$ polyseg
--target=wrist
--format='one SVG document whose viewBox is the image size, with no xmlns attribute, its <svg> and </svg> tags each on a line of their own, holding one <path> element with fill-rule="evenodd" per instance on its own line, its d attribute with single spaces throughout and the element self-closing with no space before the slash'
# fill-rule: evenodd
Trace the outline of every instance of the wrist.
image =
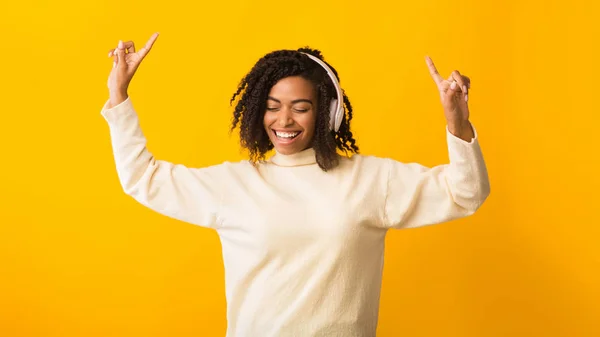
<svg viewBox="0 0 600 337">
<path fill-rule="evenodd" d="M 461 139 L 469 142 L 470 141 L 475 137 L 474 134 L 471 124 L 468 120 L 457 123 L 448 123 L 448 128 L 449 132 L 453 134 L 455 136 Z"/>
<path fill-rule="evenodd" d="M 118 105 L 124 101 L 128 98 L 128 93 L 125 91 L 121 91 L 117 92 L 110 92 L 109 95 L 109 108 L 111 108 Z"/>
</svg>

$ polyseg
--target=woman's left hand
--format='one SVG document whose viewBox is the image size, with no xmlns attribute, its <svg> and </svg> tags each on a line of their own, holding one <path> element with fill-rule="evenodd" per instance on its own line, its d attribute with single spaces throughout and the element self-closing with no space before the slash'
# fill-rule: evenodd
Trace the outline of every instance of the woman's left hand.
<svg viewBox="0 0 600 337">
<path fill-rule="evenodd" d="M 470 87 L 470 79 L 462 75 L 456 70 L 452 72 L 448 79 L 444 79 L 438 72 L 431 58 L 427 55 L 426 60 L 430 74 L 435 82 L 439 91 L 442 104 L 449 131 L 456 136 L 465 140 L 469 141 L 474 137 L 472 128 L 469 119 L 468 94 Z"/>
</svg>

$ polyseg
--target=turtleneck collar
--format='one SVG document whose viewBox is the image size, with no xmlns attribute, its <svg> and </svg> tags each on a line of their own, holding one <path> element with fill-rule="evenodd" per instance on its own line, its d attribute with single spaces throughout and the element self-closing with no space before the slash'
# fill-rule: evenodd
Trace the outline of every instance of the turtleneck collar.
<svg viewBox="0 0 600 337">
<path fill-rule="evenodd" d="M 278 166 L 292 167 L 297 166 L 310 165 L 316 163 L 316 156 L 315 151 L 312 147 L 307 149 L 290 155 L 286 155 L 276 152 L 269 160 L 274 164 Z"/>
</svg>

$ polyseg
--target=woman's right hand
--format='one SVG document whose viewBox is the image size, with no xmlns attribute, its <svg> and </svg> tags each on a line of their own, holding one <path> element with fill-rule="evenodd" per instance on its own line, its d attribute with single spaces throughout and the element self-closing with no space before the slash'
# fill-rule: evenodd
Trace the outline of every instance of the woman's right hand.
<svg viewBox="0 0 600 337">
<path fill-rule="evenodd" d="M 147 42 L 140 50 L 136 52 L 133 41 L 129 41 L 125 42 L 119 41 L 117 48 L 109 50 L 108 57 L 113 57 L 113 67 L 108 77 L 109 101 L 109 108 L 117 105 L 126 100 L 128 96 L 127 90 L 132 78 L 142 61 L 149 52 L 158 37 L 158 33 L 154 33 Z"/>
</svg>

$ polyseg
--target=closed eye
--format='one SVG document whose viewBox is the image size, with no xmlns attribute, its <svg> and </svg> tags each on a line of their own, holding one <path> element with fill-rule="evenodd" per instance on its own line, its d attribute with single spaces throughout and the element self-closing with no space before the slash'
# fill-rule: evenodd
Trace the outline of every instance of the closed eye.
<svg viewBox="0 0 600 337">
<path fill-rule="evenodd" d="M 309 109 L 293 109 L 297 112 L 303 113 L 309 111 Z M 278 108 L 268 108 L 265 110 L 270 111 L 276 111 L 280 109 Z"/>
</svg>

